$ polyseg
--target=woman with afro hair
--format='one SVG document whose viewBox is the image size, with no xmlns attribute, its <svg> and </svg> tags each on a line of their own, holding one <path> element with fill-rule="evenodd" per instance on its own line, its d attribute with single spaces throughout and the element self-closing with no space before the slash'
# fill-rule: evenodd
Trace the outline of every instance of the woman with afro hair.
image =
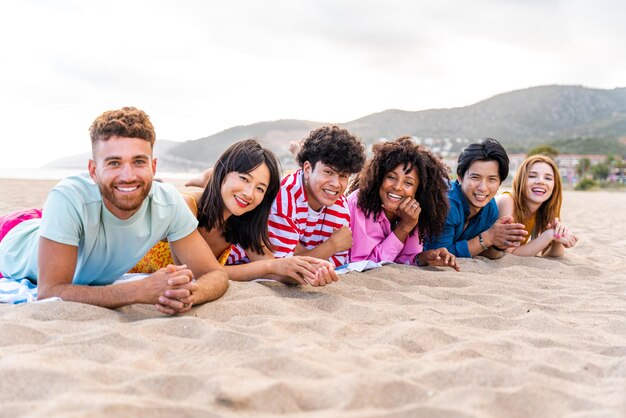
<svg viewBox="0 0 626 418">
<path fill-rule="evenodd" d="M 454 256 L 444 248 L 423 251 L 423 242 L 431 237 L 442 233 L 449 206 L 447 197 L 448 185 L 448 177 L 447 168 L 440 159 L 405 136 L 390 142 L 381 143 L 374 146 L 374 155 L 369 161 L 351 185 L 348 203 L 351 215 L 350 225 L 353 235 L 353 245 L 350 252 L 350 261 L 372 260 L 376 262 L 385 261 L 422 266 L 448 266 L 459 270 Z"/>
</svg>

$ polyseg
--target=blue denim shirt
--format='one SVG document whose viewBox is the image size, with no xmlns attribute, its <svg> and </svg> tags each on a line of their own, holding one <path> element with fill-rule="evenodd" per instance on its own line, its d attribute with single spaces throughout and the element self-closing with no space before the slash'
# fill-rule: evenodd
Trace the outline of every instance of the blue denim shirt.
<svg viewBox="0 0 626 418">
<path fill-rule="evenodd" d="M 464 231 L 465 222 L 469 215 L 470 211 L 469 205 L 463 193 L 459 182 L 455 181 L 451 185 L 448 195 L 450 206 L 450 210 L 447 216 L 443 232 L 440 236 L 432 238 L 424 247 L 426 250 L 444 247 L 451 253 L 458 257 L 471 257 L 468 245 L 468 240 L 489 229 L 495 222 L 498 218 L 498 209 L 494 198 L 471 219 Z"/>
</svg>

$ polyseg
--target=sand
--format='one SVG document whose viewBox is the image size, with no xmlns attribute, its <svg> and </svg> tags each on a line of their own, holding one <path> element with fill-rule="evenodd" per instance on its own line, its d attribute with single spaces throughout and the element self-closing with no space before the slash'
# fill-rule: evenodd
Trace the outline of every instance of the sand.
<svg viewBox="0 0 626 418">
<path fill-rule="evenodd" d="M 626 193 L 567 191 L 562 218 L 580 237 L 579 245 L 560 260 L 508 256 L 496 262 L 481 258 L 460 260 L 462 272 L 391 265 L 365 273 L 349 273 L 338 283 L 322 289 L 287 287 L 273 282 L 233 283 L 223 299 L 198 307 L 180 317 L 165 317 L 149 306 L 136 305 L 114 310 L 68 302 L 0 306 L 0 417 L 108 417 L 115 416 L 168 417 L 406 417 L 626 417 L 626 223 L 622 208 L 626 207 Z M 40 206 L 52 181 L 0 181 L 0 213 L 28 206 Z"/>
</svg>

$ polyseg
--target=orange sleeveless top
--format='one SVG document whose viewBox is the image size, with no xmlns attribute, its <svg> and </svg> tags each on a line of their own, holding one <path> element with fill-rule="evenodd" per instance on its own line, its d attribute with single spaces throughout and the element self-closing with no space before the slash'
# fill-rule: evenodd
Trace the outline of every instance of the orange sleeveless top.
<svg viewBox="0 0 626 418">
<path fill-rule="evenodd" d="M 127 272 L 130 273 L 145 273 L 150 274 L 170 264 L 175 264 L 168 241 L 160 241 L 155 245 L 154 245 L 134 267 Z M 231 246 L 222 253 L 218 259 L 218 261 L 221 265 L 225 265 L 230 254 Z M 197 215 L 197 203 L 192 194 L 181 193 L 190 196 L 195 207 L 191 210 Z"/>
</svg>

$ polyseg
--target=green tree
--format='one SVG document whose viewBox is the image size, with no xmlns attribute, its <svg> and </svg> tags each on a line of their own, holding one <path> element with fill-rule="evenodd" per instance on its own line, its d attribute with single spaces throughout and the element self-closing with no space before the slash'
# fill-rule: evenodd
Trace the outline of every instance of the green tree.
<svg viewBox="0 0 626 418">
<path fill-rule="evenodd" d="M 582 179 L 586 177 L 589 170 L 591 166 L 591 161 L 587 158 L 582 158 L 578 163 L 577 169 L 577 173 L 580 179 Z"/>
<path fill-rule="evenodd" d="M 608 166 L 612 166 L 616 161 L 616 157 L 614 155 L 610 154 L 606 156 L 606 158 L 605 162 Z"/>
<path fill-rule="evenodd" d="M 599 163 L 591 168 L 592 175 L 595 180 L 601 180 L 603 181 L 607 179 L 609 175 L 610 170 L 608 165 L 605 163 Z"/>
<path fill-rule="evenodd" d="M 542 154 L 546 155 L 553 159 L 555 159 L 558 155 L 559 154 L 557 150 L 549 145 L 543 144 L 545 145 L 541 145 L 537 146 L 529 151 L 527 155 L 529 157 L 533 155 Z"/>
<path fill-rule="evenodd" d="M 617 174 L 619 178 L 623 178 L 624 175 L 626 170 L 626 162 L 624 159 L 620 158 L 615 160 L 615 167 L 617 170 Z"/>
</svg>

